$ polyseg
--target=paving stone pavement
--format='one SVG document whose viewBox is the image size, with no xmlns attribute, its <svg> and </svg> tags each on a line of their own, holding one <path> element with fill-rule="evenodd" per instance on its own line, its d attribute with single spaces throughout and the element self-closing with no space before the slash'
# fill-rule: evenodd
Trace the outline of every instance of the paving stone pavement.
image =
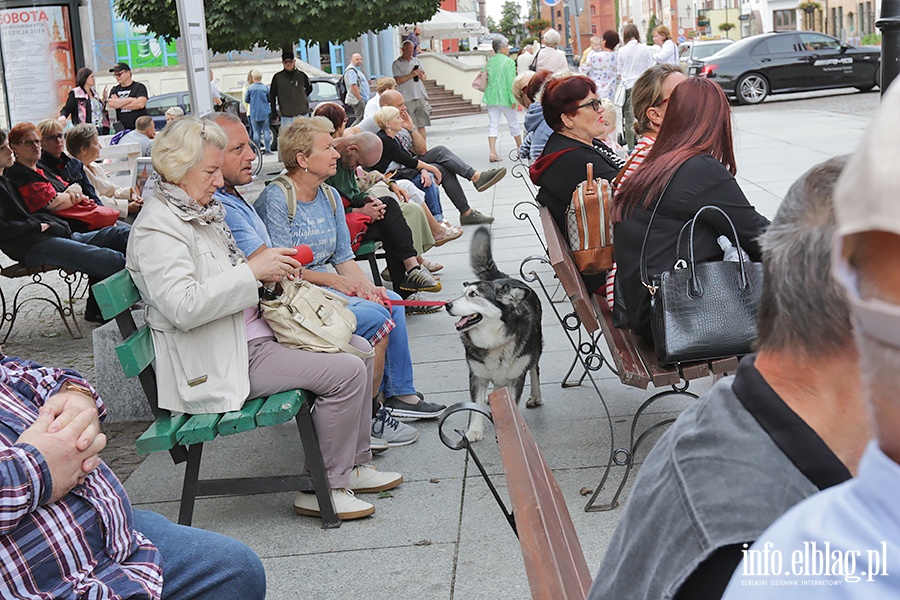
<svg viewBox="0 0 900 600">
<path fill-rule="evenodd" d="M 409 447 L 393 449 L 374 459 L 380 469 L 402 471 L 406 482 L 390 494 L 372 498 L 378 509 L 373 517 L 324 532 L 315 519 L 293 515 L 291 493 L 198 500 L 193 525 L 227 534 L 248 543 L 263 559 L 268 575 L 269 599 L 409 596 L 418 599 L 517 599 L 530 597 L 518 543 L 471 462 L 462 453 L 449 450 L 438 439 L 436 422 L 419 421 L 420 440 Z M 623 446 L 633 412 L 650 393 L 624 386 L 606 369 L 595 375 L 605 406 L 589 384 L 567 389 L 559 387 L 574 355 L 552 311 L 568 312 L 568 303 L 551 304 L 545 300 L 543 325 L 545 348 L 541 366 L 544 407 L 522 411 L 562 489 L 592 572 L 598 568 L 621 511 L 584 513 L 585 491 L 595 488 L 610 451 L 610 429 L 614 434 L 616 447 Z M 854 148 L 871 116 L 870 109 L 854 115 L 798 110 L 795 102 L 788 111 L 770 105 L 765 112 L 741 109 L 735 113 L 738 180 L 751 202 L 771 218 L 791 182 L 816 162 Z M 467 400 L 467 369 L 451 316 L 441 313 L 409 317 L 409 330 L 417 387 L 430 400 L 448 405 Z M 293 423 L 218 440 L 206 446 L 203 469 L 206 476 L 243 476 L 297 472 L 302 466 L 302 452 Z M 23 310 L 4 349 L 7 354 L 25 356 L 49 364 L 76 368 L 89 378 L 94 374 L 90 333 L 95 326 L 81 322 L 84 339 L 71 340 L 54 312 L 42 303 L 32 303 Z M 483 194 L 465 185 L 472 206 L 497 218 L 492 228 L 495 256 L 500 269 L 517 274 L 522 259 L 543 252 L 528 220 L 513 217 L 513 206 L 530 198 L 522 182 L 510 176 Z M 135 506 L 176 518 L 183 466 L 173 466 L 167 454 L 152 454 L 127 478 L 126 487 Z M 486 134 L 486 114 L 438 121 L 428 131 L 428 146 L 445 144 L 477 168 L 489 168 Z M 439 298 L 452 299 L 473 275 L 467 263 L 471 226 L 461 239 L 431 251 L 427 257 L 445 265 Z M 477 451 L 504 498 L 506 493 L 498 452 L 487 425 L 488 439 L 477 444 Z M 669 398 L 650 410 L 645 423 L 676 415 L 688 401 Z M 133 445 L 121 444 L 106 460 L 126 465 L 123 476 L 134 466 Z M 1 280 L 0 287 L 8 303 L 22 281 Z M 505 156 L 513 141 L 501 130 L 501 148 Z M 706 391 L 709 382 L 699 381 L 690 386 L 695 393 Z M 548 283 L 547 267 L 530 262 Z M 458 218 L 448 200 L 444 199 L 450 221 Z M 617 466 L 610 477 L 616 483 L 623 470 Z M 460 421 L 446 430 L 465 427 Z M 84 313 L 81 299 L 75 312 Z"/>
</svg>

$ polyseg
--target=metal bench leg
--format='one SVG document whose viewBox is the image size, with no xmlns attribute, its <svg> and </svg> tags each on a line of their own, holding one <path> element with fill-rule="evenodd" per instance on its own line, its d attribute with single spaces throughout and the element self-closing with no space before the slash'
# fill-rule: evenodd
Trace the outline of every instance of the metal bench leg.
<svg viewBox="0 0 900 600">
<path fill-rule="evenodd" d="M 340 527 L 341 522 L 336 515 L 326 474 L 325 467 L 310 411 L 310 402 L 304 402 L 295 418 L 300 435 L 308 468 L 314 485 L 317 501 L 319 506 L 323 529 L 336 528 Z"/>
<path fill-rule="evenodd" d="M 198 484 L 203 445 L 201 442 L 187 447 L 187 458 L 178 523 L 187 526 L 191 526 L 195 501 L 198 491 Z"/>
</svg>

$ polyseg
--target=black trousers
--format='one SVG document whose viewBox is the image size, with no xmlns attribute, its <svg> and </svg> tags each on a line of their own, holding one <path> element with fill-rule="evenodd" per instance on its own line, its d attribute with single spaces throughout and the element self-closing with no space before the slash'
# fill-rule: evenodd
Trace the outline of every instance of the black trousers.
<svg viewBox="0 0 900 600">
<path fill-rule="evenodd" d="M 411 293 L 400 290 L 399 287 L 407 273 L 402 261 L 416 256 L 416 251 L 413 244 L 412 234 L 400 208 L 398 201 L 391 197 L 381 197 L 380 200 L 385 204 L 386 208 L 383 218 L 370 223 L 362 241 L 381 241 L 384 249 L 388 269 L 394 291 L 404 298 L 408 297 Z"/>
</svg>

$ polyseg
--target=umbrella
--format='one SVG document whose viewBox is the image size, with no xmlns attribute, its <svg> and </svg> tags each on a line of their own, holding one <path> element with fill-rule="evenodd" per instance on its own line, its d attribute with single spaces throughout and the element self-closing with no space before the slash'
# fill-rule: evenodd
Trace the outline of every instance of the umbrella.
<svg viewBox="0 0 900 600">
<path fill-rule="evenodd" d="M 428 21 L 421 23 L 422 33 L 422 37 L 447 38 L 455 38 L 475 36 L 489 32 L 476 20 L 455 12 L 439 9 L 437 13 Z"/>
</svg>

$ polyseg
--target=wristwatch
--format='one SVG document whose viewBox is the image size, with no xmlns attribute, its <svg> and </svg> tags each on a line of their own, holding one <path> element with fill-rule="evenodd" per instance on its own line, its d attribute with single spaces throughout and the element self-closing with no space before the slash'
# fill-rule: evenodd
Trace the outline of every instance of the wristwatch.
<svg viewBox="0 0 900 600">
<path fill-rule="evenodd" d="M 60 391 L 71 391 L 85 395 L 93 400 L 93 393 L 90 388 L 79 383 L 70 380 L 70 381 L 65 382 L 63 386 Z"/>
</svg>

